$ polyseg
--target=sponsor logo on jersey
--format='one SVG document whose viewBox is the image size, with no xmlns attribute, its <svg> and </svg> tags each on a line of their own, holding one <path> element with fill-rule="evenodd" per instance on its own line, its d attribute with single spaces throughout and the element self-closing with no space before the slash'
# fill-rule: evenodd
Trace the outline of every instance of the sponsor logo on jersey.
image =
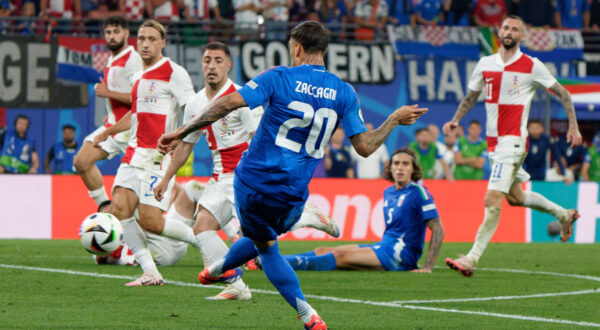
<svg viewBox="0 0 600 330">
<path fill-rule="evenodd" d="M 158 99 L 159 98 L 153 97 L 144 97 L 143 100 L 143 102 L 148 103 L 157 103 Z"/>
<path fill-rule="evenodd" d="M 246 85 L 250 87 L 252 89 L 256 89 L 258 87 L 257 83 L 251 80 L 246 84 Z"/>
<path fill-rule="evenodd" d="M 508 94 L 512 96 L 519 95 L 520 93 L 518 89 L 519 85 L 522 80 L 520 76 L 515 74 L 512 78 L 511 83 L 512 81 L 512 88 L 508 90 Z"/>
</svg>

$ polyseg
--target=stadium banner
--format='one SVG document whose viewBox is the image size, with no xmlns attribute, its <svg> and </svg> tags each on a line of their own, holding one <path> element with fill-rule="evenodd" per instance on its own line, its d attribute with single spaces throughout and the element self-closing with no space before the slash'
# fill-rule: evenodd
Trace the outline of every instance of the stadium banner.
<svg viewBox="0 0 600 330">
<path fill-rule="evenodd" d="M 388 33 L 390 37 L 390 41 L 398 54 L 425 57 L 443 57 L 478 60 L 481 54 L 488 55 L 495 53 L 497 49 L 499 41 L 495 33 L 486 28 L 482 29 L 475 27 L 451 26 L 418 26 L 414 28 L 404 25 L 402 26 L 388 26 Z M 526 34 L 526 40 L 521 43 L 521 48 L 524 53 L 538 58 L 542 61 L 566 62 L 576 60 L 583 60 L 583 38 L 579 30 L 572 30 L 529 28 Z"/>
<path fill-rule="evenodd" d="M 51 214 L 52 190 L 51 192 L 52 178 L 48 175 L 18 175 L 2 174 L 0 178 L 0 209 L 2 209 L 2 216 L 0 216 L 0 238 L 18 238 L 41 239 L 48 239 L 52 238 L 51 226 L 52 222 Z"/>
<path fill-rule="evenodd" d="M 357 43 L 329 43 L 325 59 L 325 65 L 328 71 L 336 75 L 341 79 L 350 83 L 373 84 L 386 84 L 392 82 L 395 77 L 395 55 L 390 43 L 371 43 L 367 44 Z M 276 66 L 290 66 L 289 50 L 286 43 L 278 41 L 264 42 L 251 41 L 242 43 L 240 47 L 240 53 L 242 77 L 244 81 L 250 80 L 267 69 Z"/>
<path fill-rule="evenodd" d="M 110 56 L 110 52 L 106 46 L 106 42 L 104 38 L 88 38 L 64 36 L 59 36 L 58 40 L 57 61 L 58 65 L 57 78 L 62 79 L 88 83 L 95 83 L 99 82 L 99 78 L 103 76 L 106 65 Z M 129 38 L 128 44 L 136 46 L 136 38 Z"/>
<path fill-rule="evenodd" d="M 42 38 L 10 36 L 3 36 L 0 41 L 0 106 L 25 108 L 46 106 L 51 102 L 55 75 L 56 59 L 54 55 L 56 51 L 56 41 L 44 42 Z"/>
</svg>

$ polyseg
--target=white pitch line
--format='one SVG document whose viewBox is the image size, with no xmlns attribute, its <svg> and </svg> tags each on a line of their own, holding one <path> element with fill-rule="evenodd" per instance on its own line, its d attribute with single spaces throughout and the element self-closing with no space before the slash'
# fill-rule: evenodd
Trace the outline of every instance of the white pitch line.
<svg viewBox="0 0 600 330">
<path fill-rule="evenodd" d="M 526 295 L 504 296 L 479 297 L 471 298 L 440 299 L 434 300 L 416 300 L 394 301 L 391 303 L 402 304 L 411 304 L 434 303 L 461 302 L 489 301 L 502 300 L 528 299 L 529 298 L 542 298 L 559 296 L 578 295 L 588 294 L 595 293 L 600 293 L 600 289 L 593 289 L 589 290 L 585 290 L 566 292 L 547 293 Z"/>
<path fill-rule="evenodd" d="M 595 281 L 600 282 L 600 277 L 587 275 L 571 274 L 560 273 L 541 271 L 533 271 L 514 269 L 489 268 L 488 268 L 478 268 L 477 270 L 489 271 L 506 272 L 511 273 L 528 274 L 543 275 L 547 275 L 565 277 Z"/>
<path fill-rule="evenodd" d="M 307 297 L 320 300 L 368 305 L 380 306 L 418 310 L 465 314 L 470 315 L 476 315 L 510 319 L 550 323 L 564 324 L 594 327 L 600 327 L 598 323 L 564 320 L 559 320 L 547 318 L 509 314 L 493 313 L 477 311 L 472 311 L 421 306 L 408 305 L 391 302 L 380 302 L 341 298 L 329 296 L 313 295 L 304 295 Z M 0 268 L 17 269 L 76 275 L 104 278 L 123 279 L 132 279 L 135 277 L 129 276 L 76 271 L 65 269 L 59 269 L 35 267 L 16 265 L 0 264 Z M 205 288 L 223 288 L 222 286 L 208 285 L 199 285 L 201 284 L 165 280 L 165 282 L 174 285 L 181 286 Z M 279 293 L 275 291 L 269 290 L 252 289 L 251 292 L 278 295 Z M 570 274 L 560 274 L 564 275 L 570 276 Z"/>
</svg>

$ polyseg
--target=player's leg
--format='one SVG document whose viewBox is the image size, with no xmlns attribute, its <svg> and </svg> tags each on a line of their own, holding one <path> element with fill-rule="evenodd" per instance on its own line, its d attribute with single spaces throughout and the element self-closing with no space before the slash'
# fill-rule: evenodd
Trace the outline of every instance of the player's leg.
<svg viewBox="0 0 600 330">
<path fill-rule="evenodd" d="M 331 270 L 338 269 L 361 270 L 385 270 L 371 247 L 363 247 L 356 245 L 346 245 L 344 246 L 336 247 L 318 248 L 314 250 L 314 255 L 293 255 L 285 256 L 286 259 L 295 270 Z"/>
<path fill-rule="evenodd" d="M 315 206 L 309 203 L 307 203 L 301 216 L 298 222 L 293 226 L 291 230 L 295 230 L 301 228 L 308 227 L 323 231 L 332 236 L 337 238 L 340 234 L 339 228 L 333 219 L 322 212 Z"/>
<path fill-rule="evenodd" d="M 108 153 L 101 149 L 95 148 L 91 142 L 85 141 L 83 145 L 74 158 L 73 165 L 85 184 L 88 190 L 90 197 L 94 199 L 98 205 L 99 205 L 108 200 L 108 197 L 104 187 L 101 173 L 95 164 L 97 161 L 105 159 L 108 157 Z"/>
<path fill-rule="evenodd" d="M 157 266 L 169 266 L 173 265 L 184 256 L 187 251 L 188 246 L 189 245 L 183 242 L 158 235 L 152 233 L 146 232 L 148 247 Z"/>
<path fill-rule="evenodd" d="M 521 206 L 531 208 L 541 212 L 547 213 L 557 218 L 561 225 L 561 241 L 566 242 L 571 237 L 573 224 L 579 217 L 578 212 L 574 209 L 566 209 L 549 200 L 539 193 L 531 191 L 522 191 L 521 182 L 527 181 L 529 175 L 522 169 L 518 170 L 524 172 L 523 179 L 517 177 L 517 182 L 512 186 L 510 191 L 506 198 L 510 205 L 517 206 Z"/>
</svg>

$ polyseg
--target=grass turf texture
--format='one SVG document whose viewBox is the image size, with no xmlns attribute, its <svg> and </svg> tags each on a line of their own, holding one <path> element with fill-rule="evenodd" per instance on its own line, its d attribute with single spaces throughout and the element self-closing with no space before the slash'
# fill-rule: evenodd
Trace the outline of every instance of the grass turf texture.
<svg viewBox="0 0 600 330">
<path fill-rule="evenodd" d="M 587 294 L 487 301 L 404 303 L 408 306 L 514 315 L 600 324 L 600 245 L 548 244 L 490 244 L 473 278 L 467 279 L 445 267 L 444 259 L 468 251 L 471 244 L 457 244 L 445 243 L 433 274 L 419 274 L 404 272 L 359 272 L 345 271 L 323 272 L 298 272 L 303 291 L 331 329 L 460 328 L 484 328 L 554 329 L 579 327 L 584 324 L 565 324 L 428 310 L 415 310 L 400 306 L 379 306 L 363 302 L 390 302 L 502 296 L 513 296 L 586 290 L 597 290 Z M 204 297 L 217 294 L 222 288 L 198 287 L 197 274 L 201 269 L 199 253 L 190 247 L 187 254 L 176 266 L 159 268 L 166 280 L 190 283 L 193 287 L 166 283 L 164 287 L 127 288 L 122 285 L 129 280 L 122 278 L 107 278 L 33 270 L 0 267 L 0 328 L 164 328 L 239 329 L 243 328 L 286 329 L 303 327 L 293 310 L 278 294 L 254 292 L 252 300 L 243 302 L 229 301 L 223 302 L 205 301 Z M 140 267 L 100 266 L 94 264 L 89 254 L 81 248 L 78 241 L 20 240 L 0 240 L 0 264 L 25 266 L 134 277 L 141 273 Z M 283 253 L 305 252 L 319 245 L 337 245 L 341 242 L 279 242 Z M 245 272 L 244 279 L 251 289 L 275 291 L 261 271 Z M 509 273 L 499 269 L 509 269 L 594 276 L 597 280 L 531 273 Z M 336 297 L 339 301 L 323 300 L 313 296 Z"/>
</svg>

